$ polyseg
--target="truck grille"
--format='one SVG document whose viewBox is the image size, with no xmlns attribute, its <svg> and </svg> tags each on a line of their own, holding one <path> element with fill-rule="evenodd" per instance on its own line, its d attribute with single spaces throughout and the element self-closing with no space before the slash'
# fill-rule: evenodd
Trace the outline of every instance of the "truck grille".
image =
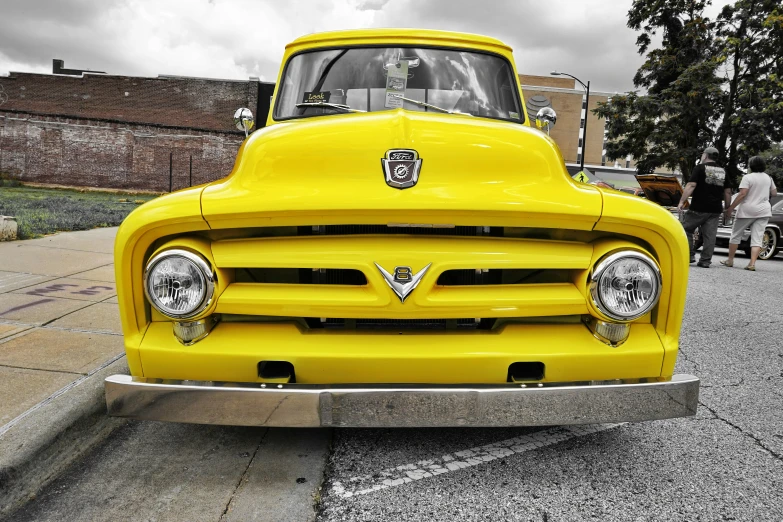
<svg viewBox="0 0 783 522">
<path fill-rule="evenodd" d="M 431 235 L 353 234 L 359 230 L 369 232 L 375 226 L 321 227 L 326 232 L 345 232 L 345 234 L 227 239 L 212 242 L 212 254 L 217 268 L 234 270 L 235 279 L 223 289 L 218 299 L 216 313 L 255 316 L 315 317 L 323 328 L 382 328 L 385 324 L 397 330 L 413 324 L 418 329 L 474 328 L 475 319 L 579 315 L 588 313 L 584 293 L 576 286 L 577 276 L 590 267 L 593 250 L 588 242 L 469 236 L 440 237 Z M 413 274 L 426 270 L 419 283 L 403 302 L 393 292 L 384 274 L 396 274 L 399 267 Z M 478 232 L 477 227 L 455 227 L 454 233 Z"/>
</svg>

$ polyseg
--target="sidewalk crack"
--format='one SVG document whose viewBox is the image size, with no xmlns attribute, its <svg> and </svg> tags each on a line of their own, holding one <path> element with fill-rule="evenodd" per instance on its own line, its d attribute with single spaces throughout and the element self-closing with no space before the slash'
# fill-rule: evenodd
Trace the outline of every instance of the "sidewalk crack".
<svg viewBox="0 0 783 522">
<path fill-rule="evenodd" d="M 235 498 L 243 483 L 246 482 L 249 470 L 256 457 L 257 454 L 262 446 L 269 431 L 268 427 L 264 432 L 258 444 L 250 458 L 245 469 L 244 469 L 231 494 L 223 512 L 219 518 L 219 522 L 225 522 L 226 520 Z"/>
<path fill-rule="evenodd" d="M 743 429 L 738 425 L 725 418 L 721 417 L 714 409 L 708 406 L 700 400 L 699 405 L 703 407 L 711 413 L 716 419 L 721 421 L 738 431 L 743 435 L 753 440 L 756 444 L 775 458 L 783 462 L 783 456 L 770 448 L 758 437 L 752 433 Z"/>
<path fill-rule="evenodd" d="M 0 364 L 0 367 L 36 371 L 50 372 L 68 374 L 78 376 L 85 376 L 88 374 L 85 372 L 79 372 L 73 371 L 43 368 L 35 368 L 31 367 L 8 364 Z"/>
</svg>

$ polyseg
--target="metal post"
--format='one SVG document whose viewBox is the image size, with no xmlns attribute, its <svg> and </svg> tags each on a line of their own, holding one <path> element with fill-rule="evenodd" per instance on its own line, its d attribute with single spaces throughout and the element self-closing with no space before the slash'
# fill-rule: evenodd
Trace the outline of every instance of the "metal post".
<svg viewBox="0 0 783 522">
<path fill-rule="evenodd" d="M 589 79 L 586 86 L 585 114 L 585 119 L 583 131 L 583 138 L 581 160 L 580 167 L 580 171 L 584 172 L 584 162 L 586 154 L 587 138 L 587 132 L 589 104 L 590 84 Z"/>
<path fill-rule="evenodd" d="M 173 152 L 170 152 L 170 164 L 169 173 L 170 177 L 169 182 L 169 191 L 171 194 L 173 187 Z"/>
<path fill-rule="evenodd" d="M 583 134 L 582 141 L 582 151 L 580 161 L 580 171 L 584 172 L 584 161 L 586 153 L 587 137 L 587 122 L 589 107 L 589 100 L 590 80 L 586 84 L 576 77 L 567 73 L 553 71 L 549 74 L 556 76 L 560 76 L 561 75 L 570 77 L 580 84 L 584 87 L 586 93 L 585 100 L 585 121 L 582 134 Z M 580 124 L 581 122 L 581 109 L 580 111 Z"/>
<path fill-rule="evenodd" d="M 192 154 L 190 155 L 189 172 L 189 187 L 192 187 Z"/>
</svg>

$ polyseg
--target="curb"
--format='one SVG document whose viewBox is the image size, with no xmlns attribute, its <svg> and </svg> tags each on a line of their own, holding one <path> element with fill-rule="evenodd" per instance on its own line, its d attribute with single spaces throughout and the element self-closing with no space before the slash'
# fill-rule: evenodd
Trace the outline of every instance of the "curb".
<svg viewBox="0 0 783 522">
<path fill-rule="evenodd" d="M 114 430 L 125 424 L 127 419 L 107 417 L 104 392 L 104 378 L 109 375 L 128 372 L 127 363 L 123 355 L 69 385 L 13 421 L 13 425 L 0 432 L 0 518 L 7 516 L 33 498 L 38 491 L 56 478 L 72 464 L 109 436 Z"/>
</svg>

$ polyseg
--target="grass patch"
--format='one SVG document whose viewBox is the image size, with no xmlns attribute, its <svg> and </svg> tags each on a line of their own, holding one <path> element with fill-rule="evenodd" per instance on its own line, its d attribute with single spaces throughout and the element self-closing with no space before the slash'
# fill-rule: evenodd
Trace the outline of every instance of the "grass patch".
<svg viewBox="0 0 783 522">
<path fill-rule="evenodd" d="M 0 215 L 17 217 L 19 239 L 29 239 L 60 231 L 86 230 L 101 227 L 118 226 L 129 213 L 143 203 L 158 196 L 148 194 L 123 194 L 20 186 L 16 187 L 0 186 Z"/>
</svg>

